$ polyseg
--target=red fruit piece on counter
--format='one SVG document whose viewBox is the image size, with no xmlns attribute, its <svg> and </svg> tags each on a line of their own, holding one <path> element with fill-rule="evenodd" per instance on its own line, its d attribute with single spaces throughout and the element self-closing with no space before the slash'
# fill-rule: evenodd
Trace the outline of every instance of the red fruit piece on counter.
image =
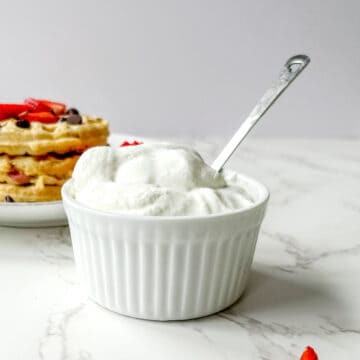
<svg viewBox="0 0 360 360">
<path fill-rule="evenodd" d="M 14 170 L 8 173 L 8 174 L 11 179 L 18 185 L 23 185 L 29 183 L 30 179 L 30 177 L 29 177 L 22 172 L 21 172 L 17 170 Z"/>
<path fill-rule="evenodd" d="M 58 121 L 58 117 L 52 113 L 50 112 L 30 112 L 25 114 L 20 118 L 25 119 L 31 122 L 36 121 L 44 123 L 55 123 Z"/>
<path fill-rule="evenodd" d="M 26 111 L 30 110 L 32 108 L 27 104 L 0 104 L 0 120 L 9 119 L 7 118 L 15 117 L 19 114 Z"/>
<path fill-rule="evenodd" d="M 318 360 L 318 357 L 316 353 L 312 347 L 308 346 L 307 346 L 300 359 L 301 360 Z"/>
<path fill-rule="evenodd" d="M 140 145 L 144 143 L 142 142 L 140 142 L 136 140 L 135 139 L 132 143 L 127 141 L 124 141 L 120 146 L 120 147 L 133 146 Z"/>
<path fill-rule="evenodd" d="M 31 107 L 31 110 L 35 112 L 47 112 L 51 111 L 55 114 L 57 115 L 61 115 L 65 113 L 66 109 L 66 105 L 62 103 L 41 99 L 27 98 L 24 102 Z"/>
</svg>

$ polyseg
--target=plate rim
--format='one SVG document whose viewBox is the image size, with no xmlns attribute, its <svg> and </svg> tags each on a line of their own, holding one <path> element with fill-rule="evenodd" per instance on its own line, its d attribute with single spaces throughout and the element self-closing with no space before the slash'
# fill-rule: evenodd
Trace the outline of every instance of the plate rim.
<svg viewBox="0 0 360 360">
<path fill-rule="evenodd" d="M 63 201 L 61 200 L 55 200 L 57 201 L 53 201 L 35 202 L 4 202 L 0 203 L 0 207 L 15 207 L 34 206 L 48 206 L 59 205 L 63 203 Z"/>
</svg>

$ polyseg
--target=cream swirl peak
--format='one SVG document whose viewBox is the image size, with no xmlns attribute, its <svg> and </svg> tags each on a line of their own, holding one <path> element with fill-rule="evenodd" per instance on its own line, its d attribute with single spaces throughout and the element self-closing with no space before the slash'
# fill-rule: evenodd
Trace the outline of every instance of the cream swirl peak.
<svg viewBox="0 0 360 360">
<path fill-rule="evenodd" d="M 229 212 L 250 206 L 254 203 L 254 199 L 248 191 L 246 185 L 235 172 L 227 171 L 218 173 L 205 163 L 202 158 L 196 151 L 183 146 L 168 144 L 142 144 L 137 146 L 120 147 L 116 149 L 108 147 L 98 147 L 87 150 L 79 159 L 73 173 L 73 185 L 72 192 L 75 199 L 92 208 L 126 214 L 162 216 L 197 216 Z"/>
</svg>

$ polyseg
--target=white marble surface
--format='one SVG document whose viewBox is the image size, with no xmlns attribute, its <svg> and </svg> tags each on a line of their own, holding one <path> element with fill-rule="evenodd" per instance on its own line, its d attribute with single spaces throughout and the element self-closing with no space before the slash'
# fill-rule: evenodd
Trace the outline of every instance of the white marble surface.
<svg viewBox="0 0 360 360">
<path fill-rule="evenodd" d="M 269 140 L 249 139 L 231 161 L 231 167 L 253 176 L 267 184 L 272 194 L 267 215 L 259 239 L 249 286 L 243 298 L 233 307 L 217 315 L 193 321 L 161 323 L 132 319 L 109 312 L 88 301 L 81 291 L 76 276 L 68 228 L 29 229 L 0 228 L 0 360 L 34 360 L 167 359 L 231 360 L 240 359 L 285 360 L 298 359 L 304 347 L 309 344 L 316 348 L 322 360 L 337 359 L 360 359 L 360 351 L 360 141 Z M 191 142 L 209 160 L 214 158 L 224 140 Z"/>
</svg>

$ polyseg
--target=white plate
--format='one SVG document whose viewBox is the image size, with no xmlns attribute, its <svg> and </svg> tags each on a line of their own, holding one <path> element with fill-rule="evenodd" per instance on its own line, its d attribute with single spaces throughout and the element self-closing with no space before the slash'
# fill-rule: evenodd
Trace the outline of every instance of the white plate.
<svg viewBox="0 0 360 360">
<path fill-rule="evenodd" d="M 67 220 L 62 201 L 54 201 L 52 202 L 16 203 L 0 203 L 0 225 L 3 226 L 26 227 L 37 227 L 60 226 L 67 225 Z"/>
<path fill-rule="evenodd" d="M 39 227 L 62 226 L 67 225 L 67 218 L 63 206 L 62 201 L 53 201 L 51 202 L 20 203 L 0 203 L 0 226 L 25 227 Z M 141 141 L 143 137 L 135 137 L 132 135 L 111 134 L 109 138 L 110 145 L 117 148 L 124 140 L 132 141 L 136 139 Z"/>
</svg>

